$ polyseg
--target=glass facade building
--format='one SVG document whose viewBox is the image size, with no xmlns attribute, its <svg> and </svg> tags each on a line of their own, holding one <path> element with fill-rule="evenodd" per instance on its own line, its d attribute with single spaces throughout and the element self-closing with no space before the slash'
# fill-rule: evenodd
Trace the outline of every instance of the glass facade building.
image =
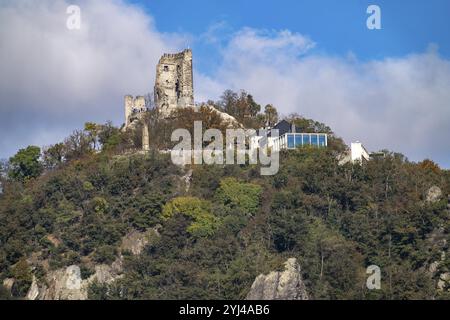
<svg viewBox="0 0 450 320">
<path fill-rule="evenodd" d="M 306 146 L 323 147 L 327 147 L 327 134 L 323 133 L 287 133 L 277 138 L 273 138 L 271 142 L 272 147 L 274 150 L 291 149 L 295 149 L 298 147 Z"/>
</svg>

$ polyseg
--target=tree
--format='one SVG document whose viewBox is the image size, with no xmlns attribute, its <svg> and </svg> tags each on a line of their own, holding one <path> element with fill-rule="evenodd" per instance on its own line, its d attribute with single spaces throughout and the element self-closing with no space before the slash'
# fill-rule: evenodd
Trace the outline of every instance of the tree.
<svg viewBox="0 0 450 320">
<path fill-rule="evenodd" d="M 194 197 L 179 197 L 172 200 L 164 206 L 162 214 L 163 219 L 167 220 L 177 214 L 182 214 L 194 220 L 193 223 L 186 230 L 194 236 L 199 237 L 211 236 L 215 231 L 219 223 L 218 219 L 211 213 L 211 206 L 210 202 Z"/>
<path fill-rule="evenodd" d="M 43 150 L 43 158 L 44 166 L 48 169 L 52 169 L 59 165 L 63 162 L 65 154 L 65 148 L 63 143 L 58 143 L 56 144 L 51 146 Z"/>
<path fill-rule="evenodd" d="M 13 299 L 9 290 L 2 285 L 0 285 L 0 300 L 11 300 Z"/>
<path fill-rule="evenodd" d="M 64 142 L 66 150 L 66 154 L 67 160 L 77 159 L 91 152 L 92 149 L 90 144 L 92 140 L 87 136 L 85 132 L 79 130 L 75 130 L 72 135 L 69 136 Z"/>
<path fill-rule="evenodd" d="M 24 297 L 27 293 L 32 283 L 32 275 L 31 270 L 25 258 L 21 258 L 16 265 L 12 266 L 12 272 L 15 280 L 12 289 L 11 289 L 13 296 L 20 297 Z"/>
<path fill-rule="evenodd" d="M 11 157 L 9 161 L 11 168 L 9 174 L 12 179 L 19 181 L 24 182 L 32 178 L 36 178 L 42 173 L 43 167 L 39 159 L 41 155 L 40 148 L 36 146 L 30 146 L 25 149 L 21 149 L 15 156 Z"/>
<path fill-rule="evenodd" d="M 260 185 L 249 183 L 241 182 L 234 178 L 225 178 L 220 182 L 220 186 L 216 194 L 218 199 L 224 204 L 229 206 L 233 208 L 237 208 L 247 215 L 254 215 L 259 208 L 261 197 L 262 189 Z"/>
<path fill-rule="evenodd" d="M 257 104 L 254 100 L 252 95 L 250 94 L 247 95 L 247 99 L 249 106 L 249 110 L 250 114 L 252 117 L 256 117 L 257 115 L 261 110 L 261 105 Z"/>
<path fill-rule="evenodd" d="M 8 160 L 4 159 L 0 160 L 0 182 L 1 184 L 1 180 L 6 178 L 8 177 L 8 173 L 10 170 L 10 166 Z"/>
<path fill-rule="evenodd" d="M 96 150 L 97 148 L 97 146 L 98 134 L 100 130 L 100 126 L 96 124 L 91 122 L 87 122 L 86 124 L 85 122 L 84 131 L 86 131 L 88 133 L 88 137 L 93 146 L 93 149 Z"/>
<path fill-rule="evenodd" d="M 119 129 L 113 126 L 112 122 L 108 121 L 107 123 L 101 126 L 98 135 L 98 140 L 102 147 L 102 150 L 110 150 L 114 148 L 120 144 L 121 138 L 121 133 Z"/>
<path fill-rule="evenodd" d="M 440 169 L 439 165 L 438 165 L 433 161 L 429 159 L 426 159 L 421 162 L 418 163 L 421 168 L 427 170 L 431 171 L 435 173 L 440 173 Z"/>
<path fill-rule="evenodd" d="M 278 112 L 276 108 L 273 105 L 269 104 L 265 106 L 265 108 L 264 112 L 266 120 L 266 124 L 269 126 L 271 126 L 275 125 L 278 121 Z"/>
<path fill-rule="evenodd" d="M 292 113 L 285 119 L 294 124 L 303 132 L 314 133 L 326 133 L 330 135 L 333 135 L 333 133 L 330 127 L 329 127 L 323 123 L 316 121 L 312 119 L 308 119 L 296 113 Z"/>
<path fill-rule="evenodd" d="M 225 91 L 224 92 L 220 98 L 220 100 L 218 103 L 223 110 L 225 112 L 231 115 L 235 115 L 237 114 L 236 105 L 238 99 L 238 95 L 237 93 L 229 89 Z"/>
</svg>

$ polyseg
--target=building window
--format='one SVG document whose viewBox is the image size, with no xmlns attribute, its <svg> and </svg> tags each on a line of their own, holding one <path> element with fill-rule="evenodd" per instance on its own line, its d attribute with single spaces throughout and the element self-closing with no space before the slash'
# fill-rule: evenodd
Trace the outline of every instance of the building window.
<svg viewBox="0 0 450 320">
<path fill-rule="evenodd" d="M 169 67 L 166 65 L 163 67 L 164 71 L 169 71 Z"/>
<path fill-rule="evenodd" d="M 318 142 L 318 135 L 314 134 L 312 135 L 311 136 L 311 143 L 313 146 L 317 146 L 319 145 Z"/>
<path fill-rule="evenodd" d="M 302 145 L 302 135 L 300 134 L 296 134 L 295 137 L 295 147 L 298 147 Z"/>
<path fill-rule="evenodd" d="M 303 134 L 303 145 L 310 145 L 310 135 L 308 134 Z"/>
<path fill-rule="evenodd" d="M 322 147 L 326 146 L 326 139 L 325 135 L 319 135 L 319 146 L 324 146 Z"/>
<path fill-rule="evenodd" d="M 287 137 L 287 145 L 289 149 L 291 149 L 295 148 L 295 144 L 294 135 L 290 134 L 288 134 Z"/>
</svg>

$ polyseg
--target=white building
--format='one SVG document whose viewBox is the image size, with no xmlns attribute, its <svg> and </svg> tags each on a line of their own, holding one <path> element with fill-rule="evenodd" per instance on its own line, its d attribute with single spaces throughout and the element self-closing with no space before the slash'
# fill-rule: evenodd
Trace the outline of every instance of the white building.
<svg viewBox="0 0 450 320">
<path fill-rule="evenodd" d="M 338 159 L 339 161 L 339 165 L 343 165 L 349 162 L 354 163 L 362 163 L 370 160 L 370 158 L 371 158 L 369 153 L 366 149 L 361 142 L 357 141 L 350 144 L 350 150 L 344 154 L 340 155 Z"/>
<path fill-rule="evenodd" d="M 364 161 L 368 161 L 370 160 L 370 156 L 368 152 L 362 144 L 361 142 L 357 141 L 358 142 L 351 143 L 351 151 L 350 149 L 351 155 L 351 159 L 352 163 L 354 163 L 358 161 L 362 163 Z"/>
</svg>

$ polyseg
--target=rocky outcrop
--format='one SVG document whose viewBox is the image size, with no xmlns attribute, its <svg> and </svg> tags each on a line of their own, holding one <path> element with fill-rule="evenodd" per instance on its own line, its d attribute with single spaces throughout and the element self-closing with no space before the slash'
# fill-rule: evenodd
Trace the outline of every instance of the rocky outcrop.
<svg viewBox="0 0 450 320">
<path fill-rule="evenodd" d="M 90 285 L 95 282 L 102 284 L 110 284 L 123 276 L 123 256 L 120 254 L 114 262 L 110 265 L 103 264 L 94 266 L 95 273 L 86 279 L 82 279 L 80 267 L 75 265 L 53 271 L 48 272 L 44 279 L 38 280 L 34 275 L 31 287 L 27 294 L 26 299 L 31 300 L 84 300 L 88 299 L 88 290 Z M 141 232 L 134 230 L 122 238 L 122 242 L 120 248 L 120 252 L 128 251 L 134 255 L 140 255 L 146 245 L 150 243 L 152 239 L 159 236 L 158 230 L 161 226 L 159 225 L 154 228 Z M 32 265 L 39 265 L 39 260 L 35 257 L 28 262 Z M 14 279 L 5 279 L 8 280 L 7 284 L 14 283 Z"/>
<path fill-rule="evenodd" d="M 308 300 L 309 298 L 306 288 L 301 275 L 301 269 L 295 258 L 290 258 L 285 263 L 285 270 L 280 272 L 276 271 L 272 272 L 267 275 L 260 274 L 255 280 L 246 298 L 248 300 Z"/>
<path fill-rule="evenodd" d="M 124 237 L 122 239 L 122 243 L 120 247 L 121 251 L 128 251 L 135 255 L 140 255 L 143 250 L 147 244 L 151 241 L 152 237 L 159 237 L 158 230 L 160 226 L 156 226 L 155 228 L 149 229 L 145 232 L 141 232 L 134 230 L 129 233 Z"/>
<path fill-rule="evenodd" d="M 447 235 L 445 231 L 445 228 L 441 226 L 442 227 L 437 228 L 430 233 L 427 238 L 427 244 L 430 251 L 440 251 L 440 258 L 428 264 L 428 271 L 431 275 L 436 281 L 436 286 L 437 290 L 442 291 L 450 289 L 450 273 L 445 271 L 448 269 L 441 267 L 445 264 L 447 253 Z"/>
<path fill-rule="evenodd" d="M 210 105 L 201 105 L 201 108 L 204 108 L 218 115 L 220 118 L 223 124 L 227 126 L 229 128 L 243 128 L 243 125 L 237 121 L 235 117 L 232 116 L 227 113 L 221 111 Z"/>
<path fill-rule="evenodd" d="M 97 265 L 95 268 L 95 273 L 87 279 L 82 279 L 79 266 L 75 265 L 70 266 L 64 269 L 59 269 L 51 272 L 46 276 L 45 281 L 38 281 L 34 276 L 32 284 L 27 294 L 26 299 L 31 300 L 84 300 L 88 299 L 88 291 L 89 285 L 96 281 L 102 284 L 108 284 L 122 277 L 121 273 L 122 271 L 121 259 L 117 259 L 111 266 L 107 265 Z"/>
<path fill-rule="evenodd" d="M 33 279 L 32 284 L 26 296 L 26 299 L 29 300 L 35 300 L 39 297 L 40 291 L 37 280 L 35 276 L 33 276 Z"/>
<path fill-rule="evenodd" d="M 10 293 L 11 291 L 15 281 L 14 278 L 7 278 L 3 280 L 3 285 L 5 289 L 7 289 Z"/>
<path fill-rule="evenodd" d="M 445 272 L 447 273 L 441 273 L 437 284 L 437 289 L 441 291 L 448 290 L 450 290 L 450 272 Z"/>
<path fill-rule="evenodd" d="M 87 299 L 87 284 L 83 285 L 80 269 L 78 266 L 74 265 L 66 268 L 53 271 L 48 274 L 45 280 L 45 283 L 40 283 L 34 276 L 31 287 L 27 294 L 26 298 L 30 300 L 83 300 Z"/>
<path fill-rule="evenodd" d="M 427 191 L 426 196 L 426 201 L 430 203 L 434 203 L 440 200 L 442 196 L 442 191 L 439 187 L 435 186 L 433 186 Z"/>
</svg>

